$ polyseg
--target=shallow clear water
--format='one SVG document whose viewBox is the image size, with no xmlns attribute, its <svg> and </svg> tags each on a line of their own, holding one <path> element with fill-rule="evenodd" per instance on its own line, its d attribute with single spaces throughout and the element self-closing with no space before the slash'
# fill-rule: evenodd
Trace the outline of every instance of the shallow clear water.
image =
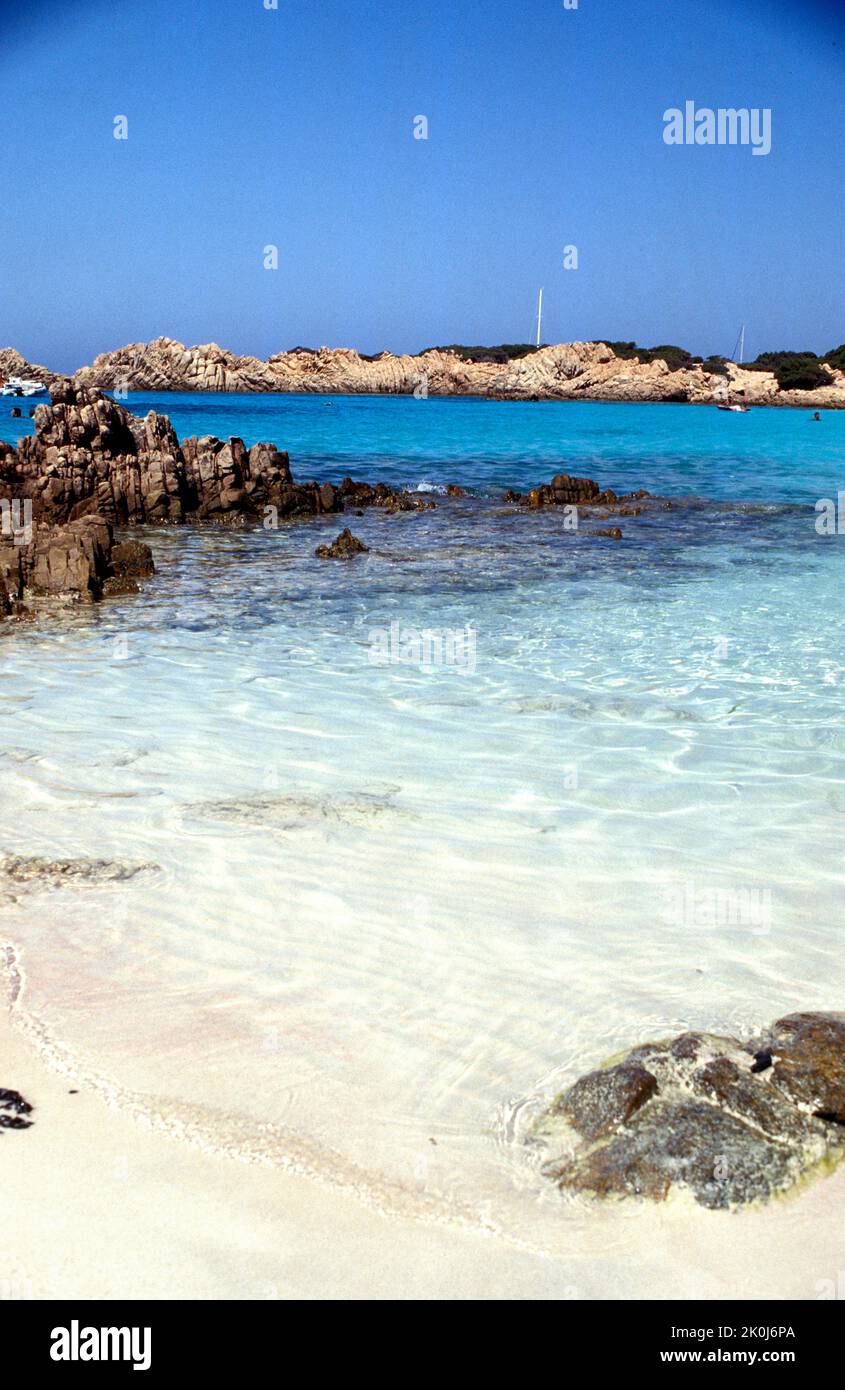
<svg viewBox="0 0 845 1390">
<path fill-rule="evenodd" d="M 126 882 L 19 893 L 0 918 L 25 967 L 27 1004 L 53 1045 L 142 1107 L 193 1126 L 208 1141 L 299 1164 L 385 1204 L 494 1225 L 538 1248 L 559 1249 L 585 1229 L 580 1207 L 557 1211 L 521 1139 L 541 1100 L 621 1047 L 686 1027 L 750 1030 L 793 1008 L 842 1007 L 845 985 L 840 919 L 845 784 L 842 539 L 817 536 L 812 501 L 837 492 L 845 414 L 811 426 L 800 412 L 763 410 L 744 417 L 678 407 L 500 406 L 477 402 L 175 397 L 171 413 L 180 432 L 236 434 L 289 447 L 295 473 L 471 485 L 482 497 L 438 500 L 433 512 L 350 518 L 371 553 L 348 564 L 320 564 L 312 550 L 339 529 L 336 518 L 265 530 L 139 532 L 154 548 L 159 573 L 140 596 L 2 635 L 2 852 L 116 860 L 149 867 Z M 516 515 L 489 495 L 493 484 L 538 482 L 564 464 L 611 484 L 712 499 L 757 498 L 756 506 L 698 504 L 625 522 L 623 543 L 565 532 L 561 514 Z M 471 630 L 474 644 L 451 665 L 376 664 L 395 622 L 400 630 Z"/>
</svg>

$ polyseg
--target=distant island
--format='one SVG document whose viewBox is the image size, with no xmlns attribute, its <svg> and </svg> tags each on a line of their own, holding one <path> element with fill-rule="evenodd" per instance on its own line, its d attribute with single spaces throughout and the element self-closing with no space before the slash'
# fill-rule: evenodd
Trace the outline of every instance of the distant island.
<svg viewBox="0 0 845 1390">
<path fill-rule="evenodd" d="M 213 343 L 190 347 L 163 336 L 148 343 L 134 343 L 103 354 L 73 375 L 76 385 L 116 392 L 158 391 L 256 393 L 410 394 L 420 396 L 472 396 L 503 400 L 581 400 L 707 404 L 726 397 L 751 405 L 845 408 L 845 344 L 819 356 L 812 352 L 779 351 L 760 354 L 753 362 L 739 364 L 720 357 L 700 358 L 673 344 L 644 348 L 631 341 L 602 341 L 553 345 L 505 344 L 494 347 L 440 346 L 415 355 L 363 354 L 348 348 L 297 348 L 263 359 L 235 354 Z M 27 361 L 18 351 L 8 348 L 0 350 L 0 378 L 15 376 L 38 379 L 49 385 L 64 375 Z"/>
</svg>

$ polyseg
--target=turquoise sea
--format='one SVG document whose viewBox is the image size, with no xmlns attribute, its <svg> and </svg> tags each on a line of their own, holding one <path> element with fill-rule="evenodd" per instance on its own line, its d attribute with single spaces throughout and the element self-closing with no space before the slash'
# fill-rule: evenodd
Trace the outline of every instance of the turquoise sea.
<svg viewBox="0 0 845 1390">
<path fill-rule="evenodd" d="M 813 501 L 840 486 L 845 444 L 845 412 L 825 412 L 820 426 L 813 423 L 811 410 L 755 409 L 740 418 L 708 407 L 560 402 L 537 403 L 491 402 L 468 398 L 301 395 L 202 395 L 171 393 L 131 393 L 123 403 L 141 416 L 151 409 L 169 415 L 180 437 L 237 434 L 249 445 L 267 439 L 289 449 L 295 475 L 335 478 L 362 468 L 394 484 L 450 480 L 483 491 L 526 485 L 562 469 L 595 477 L 620 491 L 641 486 L 669 495 L 692 493 L 723 499 Z M 5 401 L 0 414 L 0 438 L 14 443 L 21 433 L 32 433 L 32 422 L 13 420 Z M 16 402 L 25 412 L 36 402 Z"/>
<path fill-rule="evenodd" d="M 46 1049 L 126 1103 L 216 1144 L 352 1186 L 383 1207 L 479 1224 L 535 1249 L 559 1250 L 587 1239 L 585 1212 L 548 1192 L 524 1136 L 537 1109 L 555 1091 L 624 1046 L 684 1028 L 750 1031 L 795 1008 L 845 1008 L 841 913 L 845 814 L 845 537 L 816 534 L 814 503 L 845 488 L 845 414 L 760 409 L 738 417 L 707 408 L 295 396 L 138 395 L 127 406 L 168 412 L 179 433 L 268 439 L 289 450 L 295 478 L 382 480 L 430 491 L 435 511 L 346 518 L 371 551 L 347 565 L 320 564 L 313 547 L 341 529 L 337 517 L 278 529 L 148 531 L 159 571 L 141 595 L 2 635 L 2 852 L 144 866 L 134 877 L 19 893 L 0 920 L 25 969 L 28 1005 Z M 560 513 L 517 514 L 499 499 L 562 470 L 691 502 L 622 523 L 623 542 L 565 531 Z M 438 635 L 427 660 L 397 660 L 396 633 Z M 451 481 L 471 491 L 465 500 L 441 495 Z"/>
</svg>

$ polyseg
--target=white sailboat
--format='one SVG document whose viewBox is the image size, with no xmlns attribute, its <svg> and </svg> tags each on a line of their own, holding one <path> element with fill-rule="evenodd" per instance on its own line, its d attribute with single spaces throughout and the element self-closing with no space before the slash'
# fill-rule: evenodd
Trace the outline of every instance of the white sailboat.
<svg viewBox="0 0 845 1390">
<path fill-rule="evenodd" d="M 716 395 L 714 391 L 714 399 L 717 409 L 733 413 L 749 413 L 749 407 L 744 404 L 731 402 L 730 395 L 730 385 L 726 382 L 724 390 L 725 397 L 724 401 L 715 399 Z M 743 324 L 740 329 L 739 335 L 734 350 L 732 359 L 736 365 L 741 365 L 745 354 L 745 325 Z"/>
</svg>

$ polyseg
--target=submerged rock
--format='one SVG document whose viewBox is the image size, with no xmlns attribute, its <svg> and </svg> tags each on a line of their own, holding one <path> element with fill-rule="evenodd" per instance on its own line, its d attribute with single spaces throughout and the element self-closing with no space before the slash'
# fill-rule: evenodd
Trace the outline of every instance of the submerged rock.
<svg viewBox="0 0 845 1390">
<path fill-rule="evenodd" d="M 98 884 L 112 882 L 124 882 L 157 866 L 148 863 L 134 864 L 108 860 L 74 859 L 51 860 L 34 856 L 7 855 L 0 856 L 0 888 L 11 887 L 59 887 L 70 884 Z"/>
<path fill-rule="evenodd" d="M 661 1200 L 674 1188 L 690 1191 L 704 1207 L 719 1208 L 765 1200 L 792 1187 L 803 1177 L 845 1155 L 845 1014 L 794 1014 L 777 1021 L 764 1037 L 747 1042 L 695 1032 L 636 1048 L 625 1057 L 583 1077 L 554 1101 L 535 1125 L 532 1139 L 551 1150 L 543 1172 L 562 1189 L 600 1197 L 637 1197 Z"/>
<path fill-rule="evenodd" d="M 189 808 L 194 815 L 213 817 L 256 828 L 284 832 L 306 830 L 315 826 L 368 826 L 375 818 L 404 816 L 408 813 L 393 805 L 395 791 L 382 793 L 359 792 L 344 796 L 316 795 L 270 795 L 197 804 Z"/>
<path fill-rule="evenodd" d="M 112 573 L 116 578 L 139 577 L 148 577 L 155 573 L 155 569 L 151 548 L 145 544 L 132 540 L 114 545 L 111 554 Z"/>
<path fill-rule="evenodd" d="M 322 559 L 347 559 L 359 553 L 368 553 L 368 548 L 356 537 L 352 534 L 349 528 L 345 528 L 330 545 L 321 545 L 316 548 L 315 555 Z"/>
</svg>

